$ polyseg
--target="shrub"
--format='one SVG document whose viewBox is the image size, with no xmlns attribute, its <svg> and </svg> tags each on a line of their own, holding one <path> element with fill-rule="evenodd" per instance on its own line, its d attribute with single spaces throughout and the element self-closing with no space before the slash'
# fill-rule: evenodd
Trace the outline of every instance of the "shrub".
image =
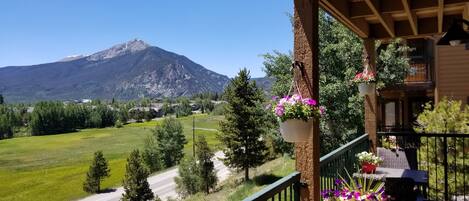
<svg viewBox="0 0 469 201">
<path fill-rule="evenodd" d="M 226 103 L 219 103 L 221 104 L 216 104 L 214 107 L 214 108 L 211 112 L 212 115 L 224 115 L 225 113 L 225 111 Z"/>
<path fill-rule="evenodd" d="M 424 111 L 418 116 L 417 121 L 417 125 L 414 129 L 418 132 L 437 133 L 469 133 L 469 104 L 463 107 L 461 101 L 453 100 L 449 100 L 445 97 L 433 108 L 431 104 L 427 103 L 424 108 Z"/>
<path fill-rule="evenodd" d="M 198 174 L 194 174 L 198 171 L 197 163 L 193 157 L 187 157 L 182 160 L 178 168 L 179 176 L 175 178 L 175 181 L 177 185 L 177 191 L 180 196 L 184 198 L 190 195 L 192 195 L 198 192 L 199 190 L 199 182 L 200 178 L 199 178 Z"/>
<path fill-rule="evenodd" d="M 142 153 L 142 157 L 143 161 L 150 171 L 151 172 L 155 172 L 161 170 L 163 166 L 163 163 L 161 158 L 161 154 L 160 154 L 158 145 L 154 136 L 147 136 L 147 138 L 145 138 L 143 151 Z"/>
<path fill-rule="evenodd" d="M 117 120 L 115 124 L 115 127 L 118 128 L 122 128 L 123 127 L 123 123 L 119 120 Z"/>
</svg>

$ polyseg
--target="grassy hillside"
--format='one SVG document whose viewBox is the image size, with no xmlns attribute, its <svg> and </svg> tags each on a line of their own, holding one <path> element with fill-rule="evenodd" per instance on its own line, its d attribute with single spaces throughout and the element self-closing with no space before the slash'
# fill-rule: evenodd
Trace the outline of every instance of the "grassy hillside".
<svg viewBox="0 0 469 201">
<path fill-rule="evenodd" d="M 141 123 L 133 123 L 120 128 L 87 129 L 74 133 L 45 136 L 26 137 L 0 140 L 0 200 L 73 200 L 87 195 L 82 189 L 82 184 L 94 152 L 101 149 L 109 162 L 111 170 L 111 177 L 105 180 L 102 189 L 120 185 L 124 174 L 126 158 L 130 151 L 143 145 L 143 139 L 151 133 L 151 129 L 155 127 L 158 121 Z M 196 128 L 204 128 L 196 130 L 196 135 L 205 135 L 211 147 L 217 148 L 218 143 L 215 137 L 217 132 L 210 129 L 217 129 L 219 120 L 223 118 L 219 116 L 195 115 Z M 189 142 L 184 149 L 187 154 L 192 154 L 192 117 L 180 118 L 184 126 L 184 132 Z"/>
<path fill-rule="evenodd" d="M 242 200 L 247 197 L 257 192 L 279 179 L 295 171 L 294 160 L 288 157 L 282 157 L 277 159 L 270 161 L 256 168 L 251 169 L 250 173 L 252 181 L 245 183 L 241 181 L 244 177 L 243 171 L 242 173 L 235 174 L 221 184 L 217 192 L 207 195 L 200 193 L 185 199 L 185 201 L 205 201 L 209 200 L 226 201 L 237 201 Z"/>
</svg>

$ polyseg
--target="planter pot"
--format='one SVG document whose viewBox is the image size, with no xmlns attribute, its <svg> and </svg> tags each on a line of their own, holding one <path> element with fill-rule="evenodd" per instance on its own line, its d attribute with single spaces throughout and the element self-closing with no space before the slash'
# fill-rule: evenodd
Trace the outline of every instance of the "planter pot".
<svg viewBox="0 0 469 201">
<path fill-rule="evenodd" d="M 375 84 L 373 83 L 368 84 L 366 83 L 359 83 L 358 87 L 360 96 L 363 96 L 368 95 L 373 93 L 375 89 Z"/>
<path fill-rule="evenodd" d="M 280 123 L 280 131 L 284 140 L 288 142 L 302 142 L 307 141 L 312 138 L 312 130 L 314 119 L 310 119 L 307 121 L 300 120 L 296 119 L 290 119 Z"/>
<path fill-rule="evenodd" d="M 375 172 L 377 166 L 373 164 L 367 163 L 366 162 L 362 164 L 362 172 L 366 174 L 371 174 Z"/>
</svg>

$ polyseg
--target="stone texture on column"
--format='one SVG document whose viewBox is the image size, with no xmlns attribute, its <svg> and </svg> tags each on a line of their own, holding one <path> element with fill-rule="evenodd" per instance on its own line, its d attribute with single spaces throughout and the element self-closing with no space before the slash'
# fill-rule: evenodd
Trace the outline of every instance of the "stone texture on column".
<svg viewBox="0 0 469 201">
<path fill-rule="evenodd" d="M 318 44 L 318 0 L 294 0 L 295 11 L 294 12 L 294 58 L 295 60 L 303 63 L 309 79 L 309 83 L 312 90 L 312 94 L 309 93 L 307 83 L 302 80 L 298 80 L 300 91 L 303 97 L 310 97 L 318 100 L 319 96 L 319 87 Z M 319 164 L 319 122 L 315 122 L 313 130 L 313 137 L 310 142 L 295 143 L 296 161 L 296 168 L 301 174 L 301 180 L 307 184 L 307 185 L 301 188 L 300 197 L 301 201 L 320 201 L 319 187 L 320 189 Z M 294 73 L 301 73 L 297 69 Z M 296 76 L 294 77 L 301 78 L 301 76 Z"/>
<path fill-rule="evenodd" d="M 371 146 L 370 150 L 376 153 L 377 137 L 377 108 L 377 98 L 375 90 L 372 94 L 365 96 L 364 104 L 365 110 L 365 130 L 368 134 L 371 142 Z M 363 55 L 365 62 L 369 63 L 370 70 L 376 74 L 376 60 L 375 39 L 364 39 L 364 50 Z"/>
</svg>

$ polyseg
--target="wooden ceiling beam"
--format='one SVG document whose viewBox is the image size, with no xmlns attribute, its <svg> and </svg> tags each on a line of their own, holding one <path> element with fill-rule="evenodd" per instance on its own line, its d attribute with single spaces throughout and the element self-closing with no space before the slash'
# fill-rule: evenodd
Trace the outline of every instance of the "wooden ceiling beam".
<svg viewBox="0 0 469 201">
<path fill-rule="evenodd" d="M 411 27 L 414 35 L 418 35 L 418 30 L 417 17 L 414 11 L 411 11 L 409 2 L 407 1 L 409 0 L 402 0 L 402 4 L 405 12 L 407 16 Z"/>
<path fill-rule="evenodd" d="M 320 0 L 319 5 L 323 8 L 331 15 L 340 22 L 347 26 L 349 28 L 359 36 L 359 37 L 364 38 L 368 38 L 370 33 L 369 28 L 369 26 L 365 19 L 351 19 L 350 17 L 349 2 L 345 0 Z"/>
<path fill-rule="evenodd" d="M 350 8 L 350 18 L 359 18 L 372 17 L 374 14 L 366 5 L 364 1 L 359 1 L 355 2 L 349 2 Z M 419 12 L 430 11 L 436 11 L 438 7 L 438 2 L 435 0 L 414 0 L 409 2 L 409 6 L 411 11 Z M 395 14 L 404 12 L 404 9 L 401 4 L 398 3 L 394 0 L 380 0 L 381 6 L 381 12 Z M 455 7 L 453 6 L 459 7 L 463 5 L 469 1 L 467 0 L 445 0 L 444 5 L 445 9 L 449 7 Z"/>
<path fill-rule="evenodd" d="M 370 9 L 373 13 L 378 19 L 384 28 L 385 28 L 389 35 L 390 36 L 393 38 L 395 37 L 394 26 L 394 22 L 391 15 L 385 13 L 381 13 L 379 6 L 380 6 L 378 1 L 376 0 L 365 0 L 365 1 Z"/>
<path fill-rule="evenodd" d="M 463 15 L 463 19 L 468 20 L 469 22 L 469 3 L 466 3 L 464 7 Z M 464 28 L 466 31 L 469 30 L 469 26 L 465 24 L 464 23 Z"/>
<path fill-rule="evenodd" d="M 414 35 L 410 26 L 407 20 L 399 21 L 395 22 L 396 37 L 407 38 L 419 38 L 433 35 L 438 32 L 437 23 L 437 16 L 429 18 L 423 18 L 418 20 L 418 28 L 419 32 L 418 35 Z M 371 24 L 370 27 L 371 33 L 371 37 L 378 39 L 392 39 L 387 33 L 385 29 L 379 24 Z M 450 18 L 457 17 L 457 15 L 447 16 L 446 22 Z"/>
<path fill-rule="evenodd" d="M 438 33 L 442 33 L 443 31 L 443 25 L 444 9 L 444 0 L 438 0 L 437 18 L 438 20 Z"/>
</svg>

